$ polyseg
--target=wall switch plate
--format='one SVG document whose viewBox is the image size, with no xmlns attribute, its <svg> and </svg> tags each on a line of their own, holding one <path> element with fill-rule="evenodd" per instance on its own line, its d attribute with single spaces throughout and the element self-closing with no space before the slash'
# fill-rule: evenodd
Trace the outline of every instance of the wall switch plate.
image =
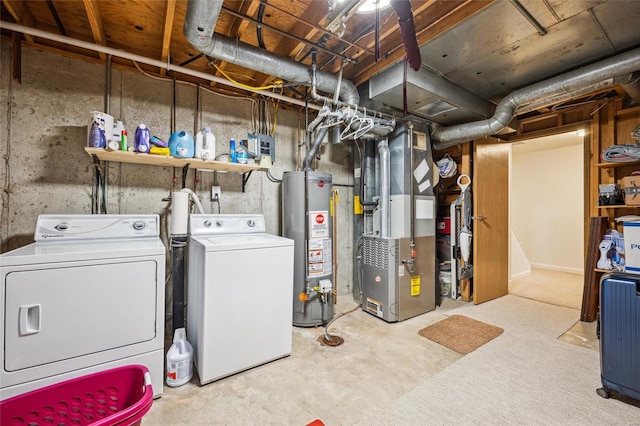
<svg viewBox="0 0 640 426">
<path fill-rule="evenodd" d="M 211 191 L 211 197 L 213 201 L 219 201 L 221 196 L 221 187 L 219 186 L 212 186 Z"/>
</svg>

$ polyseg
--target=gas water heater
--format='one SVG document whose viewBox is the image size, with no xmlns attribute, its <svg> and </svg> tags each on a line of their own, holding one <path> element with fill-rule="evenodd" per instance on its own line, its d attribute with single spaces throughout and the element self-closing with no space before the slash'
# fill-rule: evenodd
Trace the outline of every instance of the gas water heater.
<svg viewBox="0 0 640 426">
<path fill-rule="evenodd" d="M 282 189 L 283 236 L 294 240 L 293 326 L 316 326 L 325 324 L 334 316 L 334 284 L 332 254 L 333 222 L 333 213 L 331 209 L 332 178 L 330 174 L 314 171 L 286 171 L 283 176 Z"/>
</svg>

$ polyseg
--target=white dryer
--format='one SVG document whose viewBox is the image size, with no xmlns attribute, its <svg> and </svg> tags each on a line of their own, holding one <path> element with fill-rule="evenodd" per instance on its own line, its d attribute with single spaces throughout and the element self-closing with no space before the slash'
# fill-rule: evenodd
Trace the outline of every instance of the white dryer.
<svg viewBox="0 0 640 426">
<path fill-rule="evenodd" d="M 190 216 L 190 236 L 188 254 L 188 294 L 187 337 L 194 350 L 194 362 L 202 385 L 265 363 L 290 355 L 292 343 L 294 240 L 267 234 L 263 215 L 219 215 L 195 214 Z"/>
<path fill-rule="evenodd" d="M 150 370 L 155 398 L 162 394 L 164 378 L 164 314 L 165 248 L 159 237 L 159 217 L 154 215 L 42 215 L 38 218 L 34 243 L 0 255 L 0 266 L 2 321 L 0 337 L 3 347 L 0 353 L 0 400 L 65 380 L 124 365 L 143 364 Z"/>
</svg>

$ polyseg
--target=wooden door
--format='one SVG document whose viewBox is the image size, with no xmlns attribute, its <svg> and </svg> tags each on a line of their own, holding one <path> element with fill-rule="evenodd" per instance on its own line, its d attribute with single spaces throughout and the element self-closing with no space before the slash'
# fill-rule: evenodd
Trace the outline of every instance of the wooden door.
<svg viewBox="0 0 640 426">
<path fill-rule="evenodd" d="M 493 138 L 486 138 L 475 142 L 474 156 L 473 189 L 473 214 L 475 218 L 473 225 L 473 300 L 476 305 L 508 294 L 509 240 L 509 167 L 510 145 Z"/>
</svg>

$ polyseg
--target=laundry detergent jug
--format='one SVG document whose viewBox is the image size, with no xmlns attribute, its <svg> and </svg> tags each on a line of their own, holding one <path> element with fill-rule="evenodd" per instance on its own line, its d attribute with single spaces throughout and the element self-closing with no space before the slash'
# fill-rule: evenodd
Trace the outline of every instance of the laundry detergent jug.
<svg viewBox="0 0 640 426">
<path fill-rule="evenodd" d="M 193 137 L 188 133 L 184 131 L 180 131 L 172 134 L 169 139 L 169 147 L 171 156 L 182 158 L 193 158 L 195 153 L 195 149 Z"/>
<path fill-rule="evenodd" d="M 173 343 L 169 349 L 166 356 L 167 366 L 166 371 L 166 382 L 168 386 L 175 387 L 183 385 L 190 381 L 193 375 L 193 350 L 191 344 L 187 341 L 185 328 L 177 328 L 174 333 Z"/>
<path fill-rule="evenodd" d="M 215 160 L 215 144 L 216 140 L 215 136 L 211 131 L 211 127 L 205 127 L 196 134 L 195 147 L 195 157 L 200 158 L 204 160 Z"/>
<path fill-rule="evenodd" d="M 135 138 L 134 147 L 136 152 L 143 153 L 149 153 L 150 149 L 150 132 L 147 126 L 141 123 L 136 130 L 135 134 Z"/>
</svg>

